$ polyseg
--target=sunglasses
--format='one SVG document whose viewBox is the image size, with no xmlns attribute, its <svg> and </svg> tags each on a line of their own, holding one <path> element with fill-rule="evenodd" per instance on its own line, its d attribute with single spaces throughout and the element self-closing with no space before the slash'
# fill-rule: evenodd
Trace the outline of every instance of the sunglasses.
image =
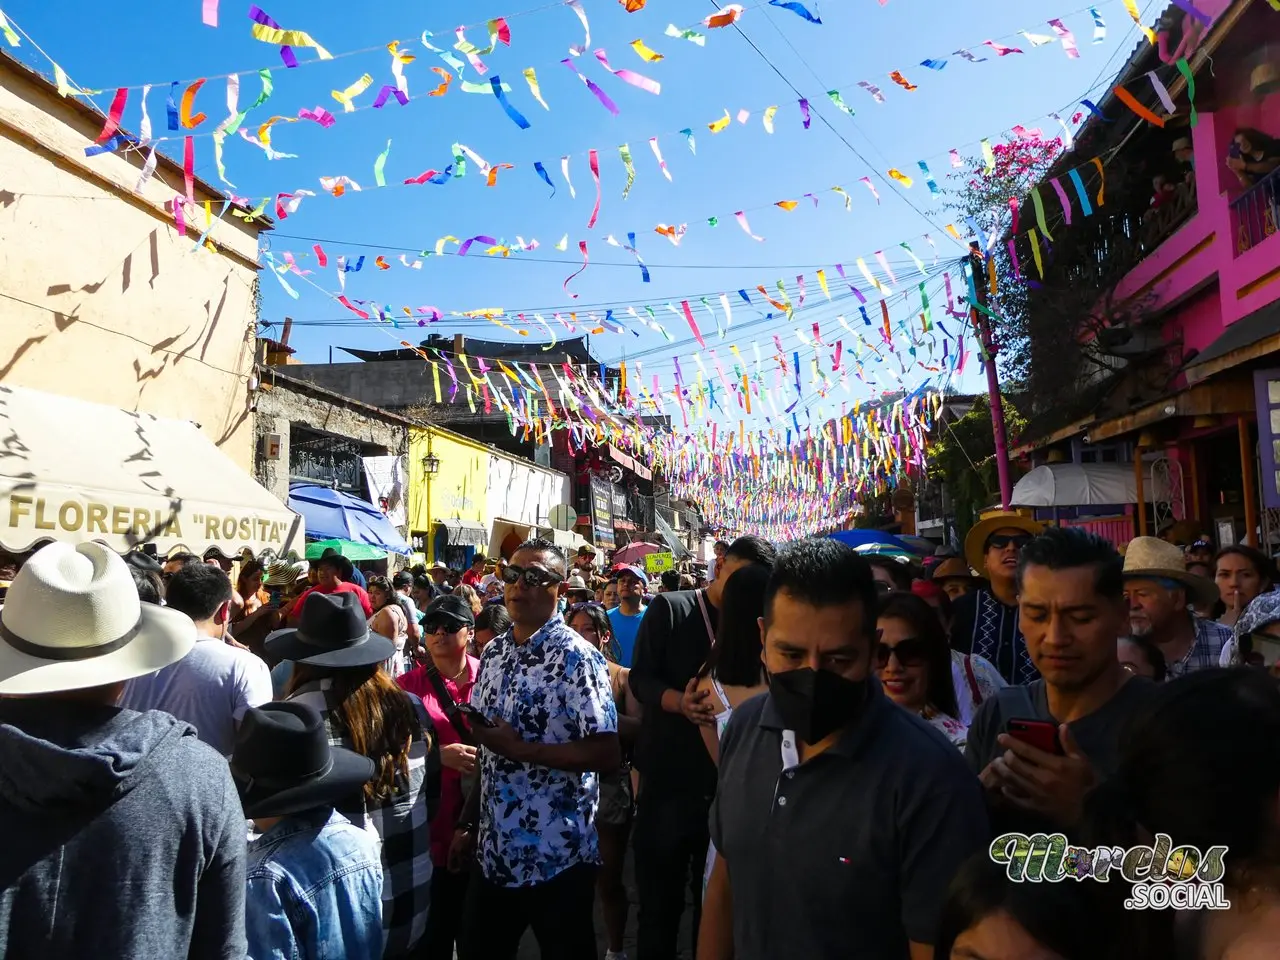
<svg viewBox="0 0 1280 960">
<path fill-rule="evenodd" d="M 505 565 L 501 572 L 501 580 L 509 585 L 514 585 L 522 581 L 526 587 L 535 588 L 562 582 L 565 578 L 553 573 L 533 567 L 524 568 L 513 565 Z"/>
<path fill-rule="evenodd" d="M 911 637 L 901 640 L 895 645 L 889 645 L 878 641 L 876 648 L 876 661 L 879 669 L 886 668 L 891 657 L 896 657 L 901 667 L 912 667 L 922 665 L 928 658 L 928 645 L 923 639 Z"/>
<path fill-rule="evenodd" d="M 605 610 L 604 604 L 594 601 L 587 601 L 575 603 L 569 606 L 567 612 L 570 618 L 578 613 L 595 609 Z"/>
<path fill-rule="evenodd" d="M 457 632 L 469 626 L 467 623 L 451 619 L 431 619 L 424 622 L 422 626 L 423 633 L 428 636 L 442 632 L 447 634 Z"/>
<path fill-rule="evenodd" d="M 990 537 L 986 542 L 986 550 L 995 549 L 1002 550 L 1011 545 L 1020 550 L 1032 541 L 1032 536 L 1025 534 L 1011 535 L 997 534 Z"/>
</svg>

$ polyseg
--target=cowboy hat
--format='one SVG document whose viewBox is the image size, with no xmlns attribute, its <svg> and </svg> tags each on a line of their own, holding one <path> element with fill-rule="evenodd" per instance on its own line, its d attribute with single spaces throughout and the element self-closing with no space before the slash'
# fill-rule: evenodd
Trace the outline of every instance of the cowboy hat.
<svg viewBox="0 0 1280 960">
<path fill-rule="evenodd" d="M 331 746 L 322 717 L 314 707 L 297 701 L 267 703 L 247 711 L 238 730 L 229 768 L 239 793 L 246 818 L 278 817 L 336 803 L 359 795 L 364 784 L 375 775 L 375 765 L 372 760 L 351 750 Z"/>
<path fill-rule="evenodd" d="M 1211 580 L 1187 572 L 1184 551 L 1175 544 L 1153 537 L 1138 537 L 1129 541 L 1124 557 L 1123 572 L 1124 579 L 1167 579 L 1177 582 L 1186 589 L 1191 606 L 1210 607 L 1220 599 L 1219 589 Z"/>
<path fill-rule="evenodd" d="M 140 602 L 129 567 L 121 557 L 100 544 L 51 543 L 35 553 L 18 572 L 0 609 L 0 694 L 30 695 L 60 692 L 112 684 L 154 672 L 183 658 L 194 646 L 197 630 L 189 617 L 174 610 Z"/>
<path fill-rule="evenodd" d="M 982 519 L 970 529 L 965 539 L 964 556 L 970 568 L 980 571 L 985 571 L 985 552 L 986 543 L 990 536 L 1000 529 L 1009 528 L 1018 530 L 1034 536 L 1042 532 L 1044 526 L 1037 521 L 1012 512 L 998 512 Z"/>
<path fill-rule="evenodd" d="M 957 557 L 948 557 L 936 565 L 930 579 L 934 582 L 950 579 L 974 579 L 974 576 L 968 564 L 963 560 Z"/>
<path fill-rule="evenodd" d="M 334 668 L 366 666 L 383 662 L 395 654 L 395 644 L 391 639 L 369 631 L 357 594 L 350 592 L 326 594 L 313 592 L 305 599 L 299 627 L 282 629 L 269 634 L 264 641 L 265 651 L 275 659 Z"/>
</svg>

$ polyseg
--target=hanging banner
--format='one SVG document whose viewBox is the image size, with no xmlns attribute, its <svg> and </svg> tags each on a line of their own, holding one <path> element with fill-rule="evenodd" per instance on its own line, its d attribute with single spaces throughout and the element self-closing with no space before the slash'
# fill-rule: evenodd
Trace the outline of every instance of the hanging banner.
<svg viewBox="0 0 1280 960">
<path fill-rule="evenodd" d="M 615 548 L 615 542 L 612 512 L 612 485 L 602 478 L 595 477 L 591 478 L 590 503 L 595 545 L 603 549 L 610 550 Z"/>
</svg>

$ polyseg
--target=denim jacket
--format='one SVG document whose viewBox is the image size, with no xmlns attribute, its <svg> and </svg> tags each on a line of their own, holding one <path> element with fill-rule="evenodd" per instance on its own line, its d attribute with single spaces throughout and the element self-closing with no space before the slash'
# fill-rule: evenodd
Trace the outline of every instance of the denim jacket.
<svg viewBox="0 0 1280 960">
<path fill-rule="evenodd" d="M 377 836 L 356 827 L 334 809 L 327 807 L 285 817 L 250 844 L 247 871 L 246 922 L 249 960 L 380 960 L 383 953 L 383 934 L 381 918 L 382 870 Z"/>
</svg>

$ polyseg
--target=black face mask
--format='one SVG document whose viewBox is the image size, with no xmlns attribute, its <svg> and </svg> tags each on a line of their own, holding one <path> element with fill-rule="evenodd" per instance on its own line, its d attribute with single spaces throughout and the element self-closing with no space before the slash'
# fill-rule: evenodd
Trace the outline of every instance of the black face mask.
<svg viewBox="0 0 1280 960">
<path fill-rule="evenodd" d="M 864 711 L 868 690 L 868 680 L 853 681 L 828 670 L 805 668 L 770 674 L 769 691 L 785 725 L 807 744 L 815 744 L 857 718 Z"/>
</svg>

